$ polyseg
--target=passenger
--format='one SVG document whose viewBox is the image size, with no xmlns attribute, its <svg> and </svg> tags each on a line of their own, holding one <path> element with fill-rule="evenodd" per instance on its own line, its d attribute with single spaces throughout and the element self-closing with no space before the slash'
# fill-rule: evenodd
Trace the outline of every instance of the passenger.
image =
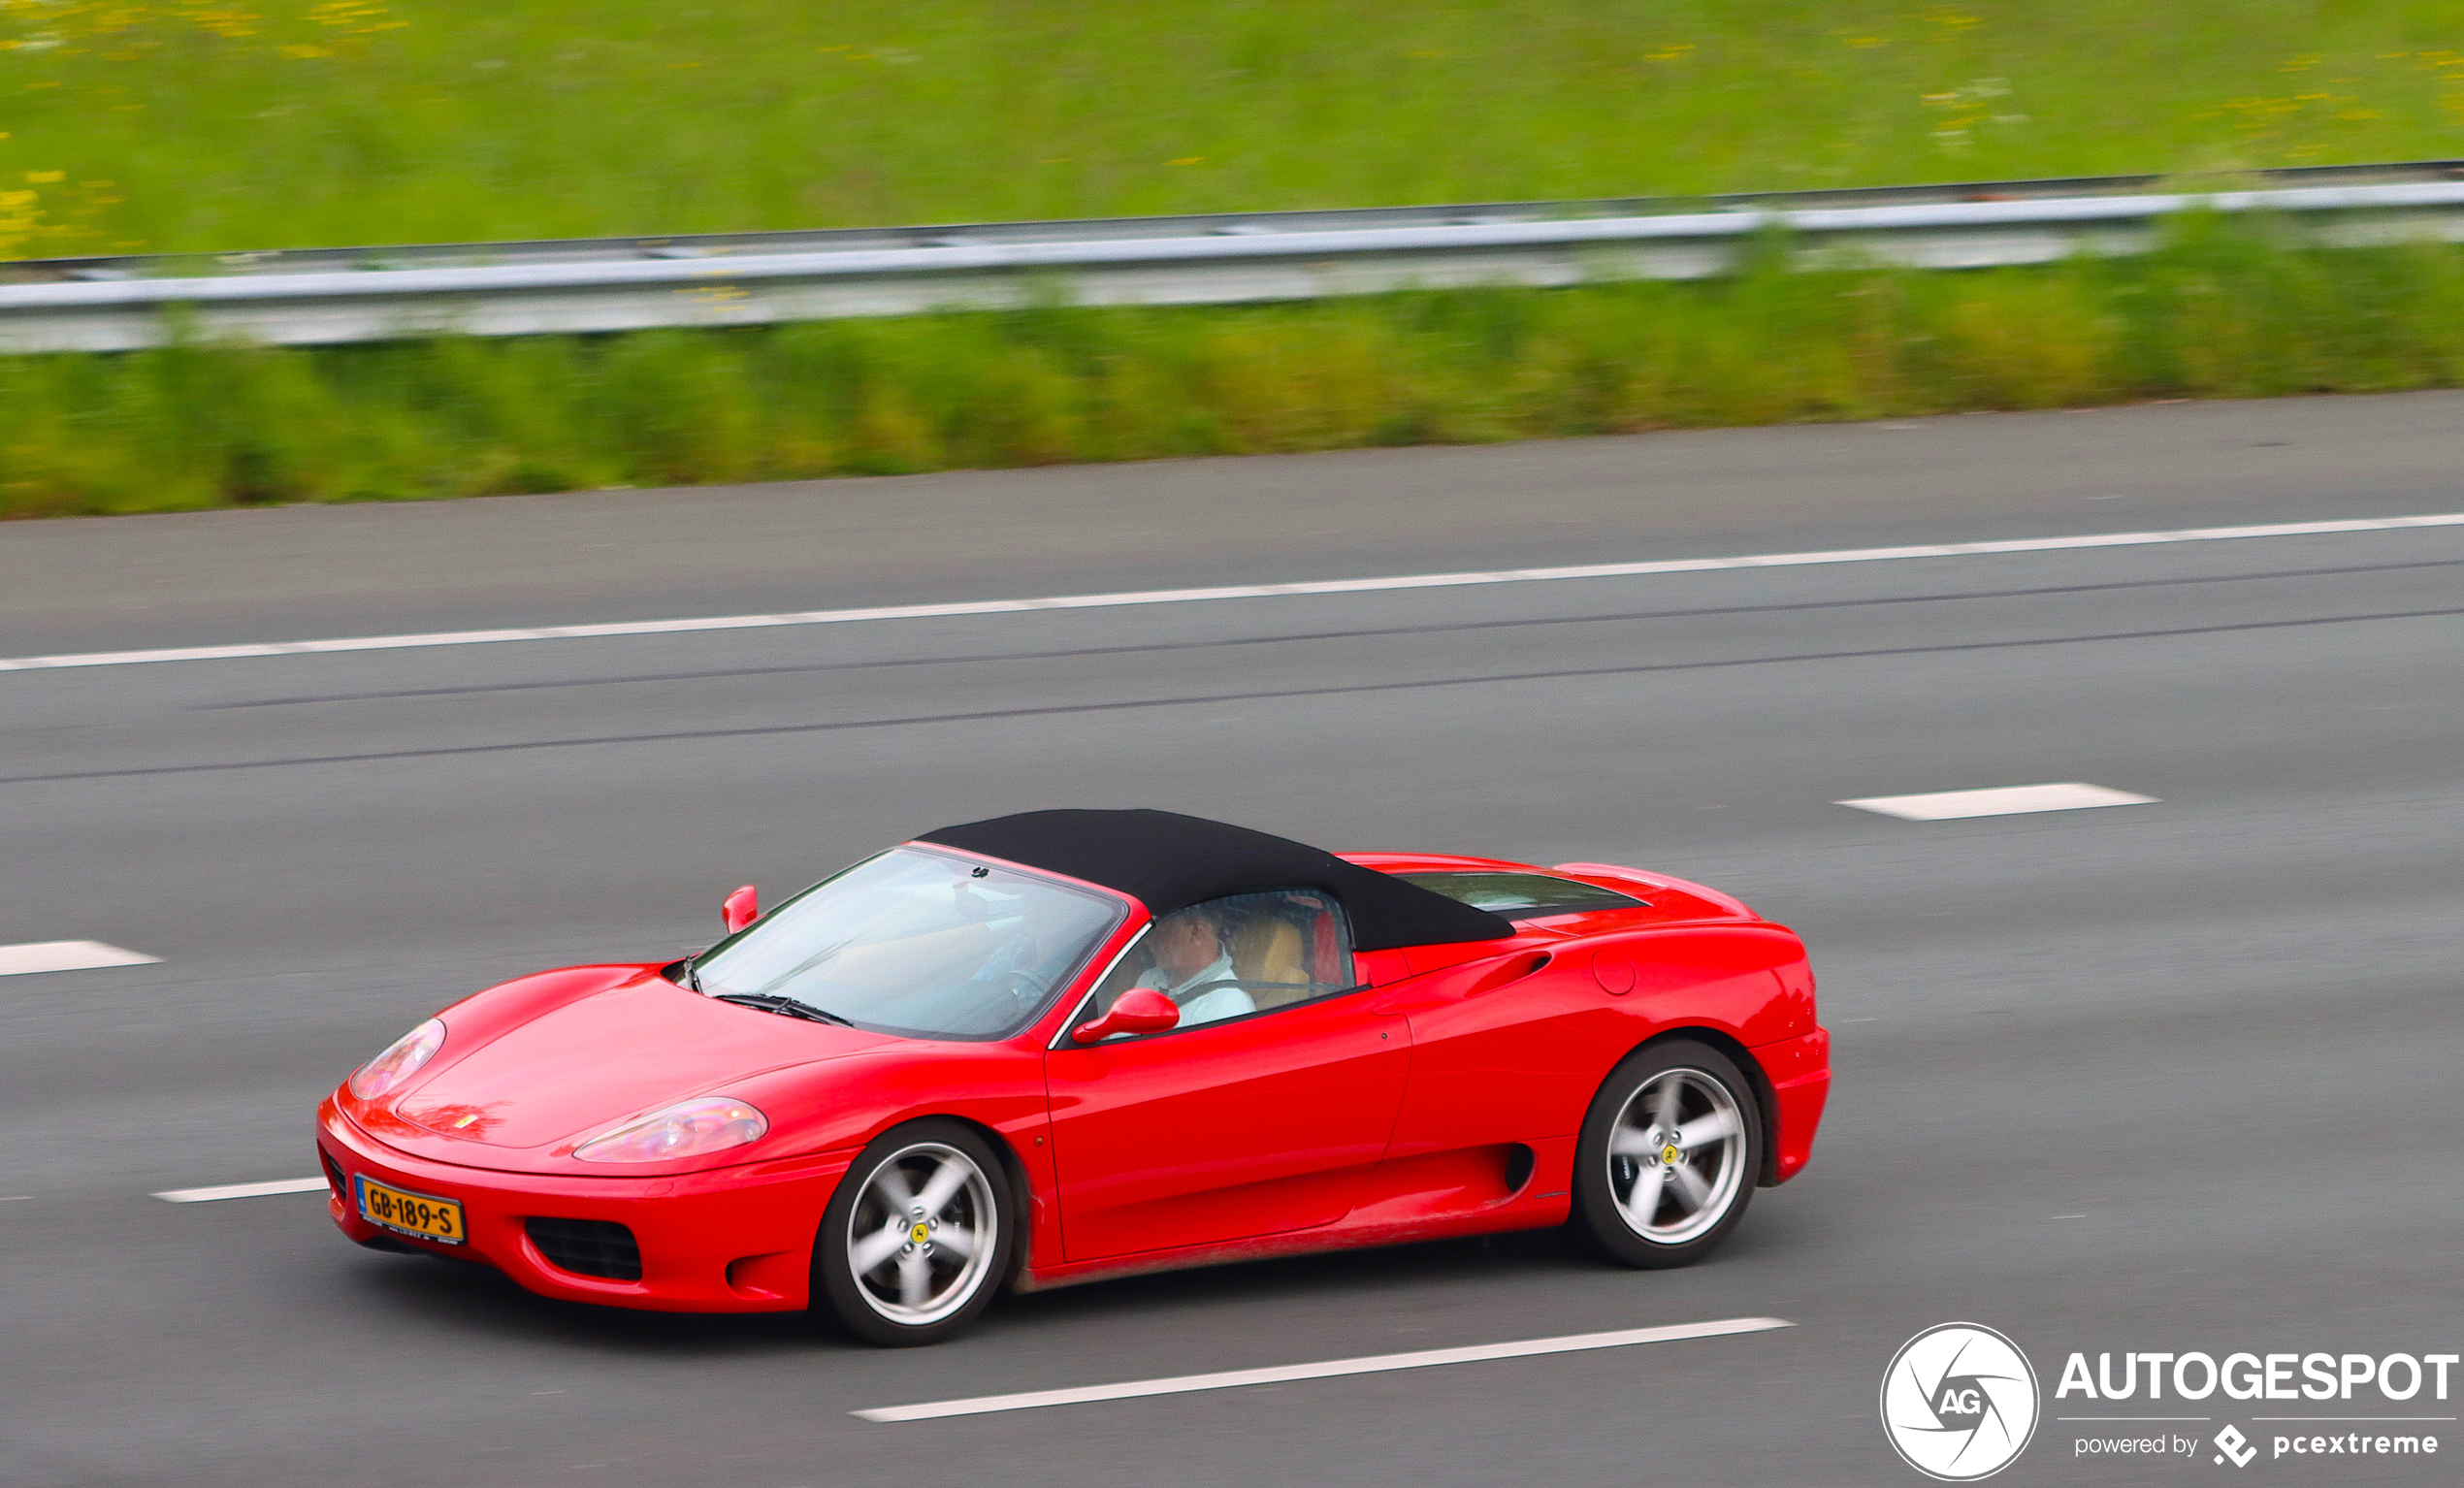
<svg viewBox="0 0 2464 1488">
<path fill-rule="evenodd" d="M 1256 1011 L 1251 995 L 1234 983 L 1235 974 L 1217 913 L 1208 906 L 1193 906 L 1163 917 L 1155 926 L 1151 938 L 1152 964 L 1133 985 L 1159 990 L 1181 1007 L 1183 1028 Z"/>
</svg>

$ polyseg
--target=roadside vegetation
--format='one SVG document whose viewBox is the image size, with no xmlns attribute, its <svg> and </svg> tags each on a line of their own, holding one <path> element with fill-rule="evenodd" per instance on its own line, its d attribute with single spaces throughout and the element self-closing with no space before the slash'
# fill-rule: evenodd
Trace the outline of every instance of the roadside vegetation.
<svg viewBox="0 0 2464 1488">
<path fill-rule="evenodd" d="M 2464 155 L 2464 4 L 2456 0 L 0 0 L 0 258 L 730 230 L 1740 190 L 2089 174 L 2158 173 Z"/>
<path fill-rule="evenodd" d="M 709 0 L 701 9 L 633 0 L 0 0 L 0 281 L 9 258 L 1807 187 L 2464 156 L 2464 0 L 1990 3 L 1986 0 Z M 2448 247 L 2320 252 L 2275 243 L 2265 223 L 2190 222 L 2155 257 L 1986 273 L 1780 272 L 1775 249 L 1720 282 L 1412 293 L 1316 304 L 1142 309 L 1066 307 L 762 328 L 278 350 L 195 343 L 122 355 L 0 358 L 0 517 L 162 510 L 254 502 L 400 499 L 1556 436 L 2152 399 L 2419 387 L 2464 383 L 2464 255 Z"/>
<path fill-rule="evenodd" d="M 237 503 L 401 499 L 1621 433 L 1667 428 L 2078 405 L 2131 400 L 2405 389 L 2464 384 L 2464 250 L 2444 246 L 2312 251 L 2271 243 L 2266 224 L 2193 218 L 2153 256 L 1973 273 L 1786 272 L 1772 249 L 1738 276 L 1715 281 L 1413 293 L 1283 306 L 1041 309 L 592 338 L 462 339 L 320 349 L 183 346 L 114 356 L 0 358 L 0 515 L 31 516 L 181 509 Z"/>
</svg>

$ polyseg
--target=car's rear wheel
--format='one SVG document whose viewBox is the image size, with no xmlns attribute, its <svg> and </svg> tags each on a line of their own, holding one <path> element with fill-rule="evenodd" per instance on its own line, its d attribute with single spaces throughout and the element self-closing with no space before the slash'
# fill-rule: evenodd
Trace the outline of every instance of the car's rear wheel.
<svg viewBox="0 0 2464 1488">
<path fill-rule="evenodd" d="M 1016 1231 L 1014 1206 L 1003 1165 L 979 1132 L 956 1121 L 928 1120 L 902 1125 L 875 1140 L 852 1165 L 826 1212 L 814 1253 L 814 1294 L 849 1332 L 875 1344 L 901 1346 L 937 1342 L 965 1327 L 988 1307 L 1002 1278 Z"/>
<path fill-rule="evenodd" d="M 1731 1058 L 1704 1044 L 1681 1040 L 1646 1046 L 1618 1066 L 1596 1095 L 1578 1141 L 1574 1192 L 1576 1222 L 1613 1258 L 1632 1267 L 1662 1268 L 1692 1264 L 1717 1245 L 1742 1217 L 1760 1175 L 1764 1137 L 1754 1090 Z"/>
</svg>

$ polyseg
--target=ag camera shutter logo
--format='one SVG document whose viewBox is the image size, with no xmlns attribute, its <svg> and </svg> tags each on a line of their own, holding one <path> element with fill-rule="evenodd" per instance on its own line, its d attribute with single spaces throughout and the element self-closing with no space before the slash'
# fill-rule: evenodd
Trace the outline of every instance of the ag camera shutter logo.
<svg viewBox="0 0 2464 1488">
<path fill-rule="evenodd" d="M 2039 1385 L 2033 1367 L 2014 1342 L 1994 1329 L 1956 1321 L 1931 1328 L 1904 1342 L 1887 1368 L 1881 1391 L 1881 1417 L 1895 1448 L 1913 1469 L 1941 1481 L 1968 1481 L 1991 1477 L 2019 1457 L 2031 1439 L 2041 1414 Z"/>
</svg>

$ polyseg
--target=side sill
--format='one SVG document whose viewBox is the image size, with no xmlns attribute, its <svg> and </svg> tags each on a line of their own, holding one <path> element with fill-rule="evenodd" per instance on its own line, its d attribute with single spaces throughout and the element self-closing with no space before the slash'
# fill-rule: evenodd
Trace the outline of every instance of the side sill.
<svg viewBox="0 0 2464 1488">
<path fill-rule="evenodd" d="M 1569 1194 L 1535 1195 L 1480 1213 L 1435 1222 L 1321 1227 L 1210 1245 L 1138 1254 L 1027 1272 L 1012 1287 L 1020 1293 L 1047 1291 L 1084 1283 L 1227 1264 L 1551 1227 L 1565 1223 L 1572 1213 Z"/>
</svg>

